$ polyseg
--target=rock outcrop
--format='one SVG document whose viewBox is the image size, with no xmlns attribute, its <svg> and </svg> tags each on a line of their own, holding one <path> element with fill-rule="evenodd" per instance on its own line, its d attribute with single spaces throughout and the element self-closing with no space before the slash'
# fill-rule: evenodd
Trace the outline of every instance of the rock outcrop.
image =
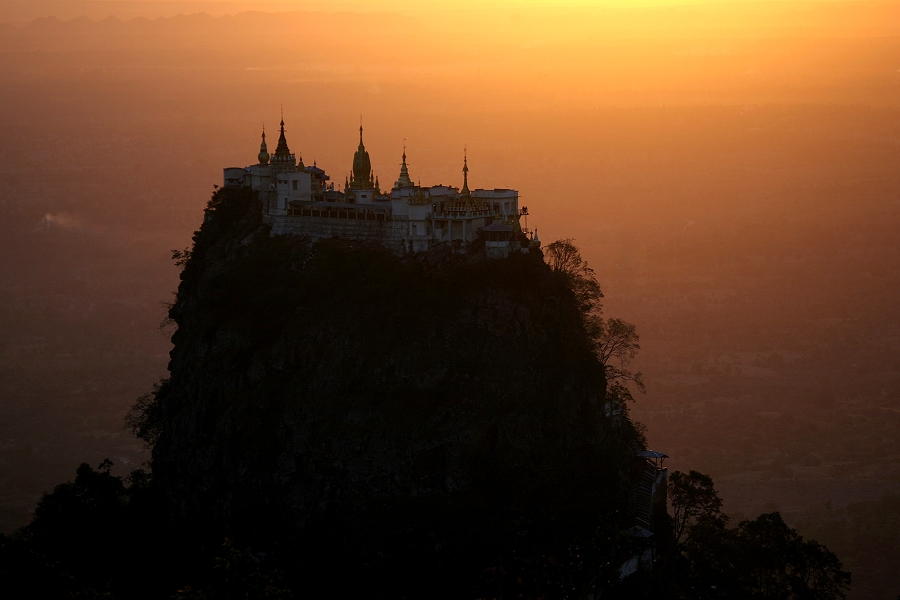
<svg viewBox="0 0 900 600">
<path fill-rule="evenodd" d="M 625 496 L 628 461 L 642 437 L 626 418 L 614 423 L 603 412 L 606 383 L 567 281 L 549 270 L 538 251 L 491 261 L 439 252 L 401 259 L 377 246 L 334 240 L 313 243 L 303 237 L 270 237 L 253 191 L 218 190 L 184 266 L 181 285 L 169 315 L 177 325 L 167 379 L 144 409 L 143 430 L 153 440 L 153 486 L 181 529 L 202 538 L 230 537 L 257 549 L 293 557 L 304 578 L 350 585 L 345 575 L 368 590 L 400 589 L 471 590 L 512 570 L 516 557 L 546 556 L 614 529 Z"/>
</svg>

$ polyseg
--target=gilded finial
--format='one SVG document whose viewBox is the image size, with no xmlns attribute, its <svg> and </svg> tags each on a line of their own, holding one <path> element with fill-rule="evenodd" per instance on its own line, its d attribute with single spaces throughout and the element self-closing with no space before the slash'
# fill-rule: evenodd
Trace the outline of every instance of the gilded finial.
<svg viewBox="0 0 900 600">
<path fill-rule="evenodd" d="M 469 170 L 467 164 L 467 147 L 464 146 L 464 165 L 463 169 L 464 179 L 464 183 L 463 187 L 461 191 L 462 194 L 469 194 L 470 192 L 468 187 L 467 176 Z"/>
<path fill-rule="evenodd" d="M 400 174 L 397 181 L 395 182 L 394 187 L 399 188 L 403 188 L 414 187 L 414 184 L 409 175 L 406 152 L 406 141 L 404 138 L 403 143 L 403 150 Z"/>
<path fill-rule="evenodd" d="M 264 165 L 268 164 L 270 157 L 268 153 L 267 148 L 265 130 L 263 125 L 260 150 L 258 157 L 259 164 Z"/>
</svg>

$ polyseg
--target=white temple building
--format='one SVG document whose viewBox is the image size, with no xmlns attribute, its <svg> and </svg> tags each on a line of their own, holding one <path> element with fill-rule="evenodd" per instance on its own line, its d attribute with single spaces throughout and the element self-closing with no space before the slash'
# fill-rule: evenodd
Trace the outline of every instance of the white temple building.
<svg viewBox="0 0 900 600">
<path fill-rule="evenodd" d="M 264 221 L 272 226 L 271 235 L 302 235 L 317 239 L 336 237 L 344 239 L 376 241 L 400 254 L 415 254 L 445 244 L 457 252 L 467 252 L 472 245 L 482 243 L 486 256 L 496 258 L 508 256 L 510 252 L 524 252 L 539 245 L 537 235 L 522 227 L 520 219 L 528 210 L 519 206 L 518 191 L 510 189 L 468 189 L 468 159 L 464 156 L 462 189 L 443 185 L 423 186 L 414 184 L 409 174 L 405 147 L 398 177 L 390 191 L 381 190 L 363 141 L 363 129 L 361 125 L 359 144 L 353 158 L 352 168 L 341 189 L 337 189 L 326 173 L 316 165 L 307 167 L 289 151 L 282 119 L 279 140 L 274 154 L 269 155 L 264 131 L 256 165 L 224 168 L 224 187 L 249 187 L 258 192 L 263 203 Z"/>
</svg>

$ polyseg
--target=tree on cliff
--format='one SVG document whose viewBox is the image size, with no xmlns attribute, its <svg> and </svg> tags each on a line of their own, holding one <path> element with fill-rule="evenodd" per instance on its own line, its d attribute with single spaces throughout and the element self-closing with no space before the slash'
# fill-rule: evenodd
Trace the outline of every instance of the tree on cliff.
<svg viewBox="0 0 900 600">
<path fill-rule="evenodd" d="M 158 439 L 162 428 L 162 423 L 159 404 L 156 400 L 163 386 L 167 384 L 168 380 L 164 379 L 154 384 L 151 392 L 140 397 L 126 415 L 126 424 L 135 437 L 143 441 L 151 449 Z"/>
<path fill-rule="evenodd" d="M 682 544 L 690 534 L 694 527 L 711 524 L 718 524 L 724 517 L 721 512 L 722 502 L 715 489 L 712 478 L 692 469 L 688 474 L 678 471 L 673 472 L 669 480 L 669 495 L 673 512 L 673 534 L 676 544 Z"/>
<path fill-rule="evenodd" d="M 607 397 L 623 405 L 628 401 L 633 401 L 633 395 L 625 384 L 631 381 L 642 393 L 645 389 L 641 372 L 631 372 L 627 367 L 640 351 L 639 339 L 635 325 L 618 318 L 604 319 L 602 315 L 602 292 L 594 271 L 582 257 L 572 238 L 550 242 L 545 251 L 545 258 L 553 273 L 565 279 L 568 286 L 575 294 L 585 328 L 594 345 L 594 352 L 604 368 L 608 385 Z"/>
<path fill-rule="evenodd" d="M 686 474 L 676 471 L 670 477 L 669 492 L 674 512 L 673 540 L 667 553 L 660 556 L 653 595 L 659 596 L 661 588 L 676 596 L 687 594 L 695 598 L 712 598 L 743 599 L 774 598 L 788 600 L 836 600 L 844 598 L 850 582 L 850 573 L 843 571 L 842 564 L 835 554 L 814 540 L 805 540 L 775 512 L 761 515 L 755 519 L 743 521 L 733 528 L 728 527 L 728 518 L 720 511 L 722 503 L 709 476 L 695 471 Z"/>
<path fill-rule="evenodd" d="M 570 238 L 555 241 L 548 245 L 544 253 L 546 261 L 553 273 L 565 280 L 569 288 L 575 295 L 579 309 L 584 316 L 602 314 L 601 300 L 603 296 L 600 286 L 596 279 L 594 270 L 583 260 L 579 249 Z"/>
<path fill-rule="evenodd" d="M 635 400 L 625 382 L 632 382 L 640 392 L 645 392 L 645 386 L 641 372 L 633 372 L 626 368 L 635 357 L 640 348 L 638 335 L 634 324 L 615 318 L 605 320 L 598 318 L 591 323 L 589 329 L 595 344 L 595 352 L 604 367 L 608 384 L 607 397 L 616 399 L 620 404 Z"/>
</svg>

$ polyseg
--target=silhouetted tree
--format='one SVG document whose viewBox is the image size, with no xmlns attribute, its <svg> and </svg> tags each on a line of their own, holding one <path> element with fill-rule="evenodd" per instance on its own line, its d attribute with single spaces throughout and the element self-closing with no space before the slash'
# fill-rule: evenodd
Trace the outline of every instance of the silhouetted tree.
<svg viewBox="0 0 900 600">
<path fill-rule="evenodd" d="M 615 401 L 624 406 L 626 402 L 633 401 L 632 393 L 624 383 L 632 382 L 642 393 L 645 389 L 641 373 L 629 371 L 627 367 L 640 349 L 639 340 L 635 325 L 618 318 L 604 319 L 602 315 L 602 292 L 594 271 L 580 255 L 580 251 L 571 238 L 554 241 L 544 249 L 545 260 L 553 272 L 564 278 L 576 297 L 585 328 L 594 344 L 595 353 L 604 367 L 608 384 L 607 399 Z"/>
<path fill-rule="evenodd" d="M 844 598 L 851 579 L 850 573 L 843 571 L 837 556 L 822 545 L 812 540 L 806 541 L 792 528 L 785 523 L 779 513 L 775 512 L 761 515 L 753 521 L 744 521 L 737 526 L 737 547 L 736 558 L 741 567 L 736 574 L 742 585 L 753 597 L 770 598 L 829 600 L 837 598 Z"/>
<path fill-rule="evenodd" d="M 151 392 L 140 397 L 128 412 L 125 419 L 127 426 L 137 438 L 145 442 L 146 446 L 151 449 L 156 443 L 162 430 L 162 421 L 161 408 L 158 399 L 160 392 L 167 383 L 168 379 L 162 379 L 154 385 Z"/>
<path fill-rule="evenodd" d="M 699 524 L 707 525 L 714 524 L 724 524 L 728 520 L 720 511 L 722 502 L 714 488 L 713 480 L 708 476 L 692 469 L 688 474 L 678 471 L 673 472 L 669 479 L 669 496 L 673 511 L 673 533 L 676 544 L 681 544 L 690 535 L 691 529 Z"/>
<path fill-rule="evenodd" d="M 149 492 L 149 474 L 138 469 L 125 479 L 111 474 L 111 461 L 105 459 L 96 470 L 85 464 L 79 465 L 74 481 L 61 484 L 40 499 L 31 524 L 0 540 L 0 592 L 17 589 L 26 590 L 28 597 L 43 598 L 153 598 L 175 588 L 166 582 L 175 571 L 171 565 L 178 553 L 176 548 L 163 544 Z"/>
<path fill-rule="evenodd" d="M 566 279 L 568 286 L 576 296 L 579 309 L 584 316 L 594 313 L 599 314 L 602 310 L 601 300 L 603 295 L 595 276 L 594 271 L 581 256 L 578 248 L 572 239 L 565 239 L 555 241 L 549 244 L 544 251 L 546 262 L 554 273 Z"/>
<path fill-rule="evenodd" d="M 639 339 L 635 325 L 618 318 L 611 318 L 607 320 L 598 318 L 589 324 L 589 330 L 595 345 L 595 351 L 600 361 L 604 366 L 606 377 L 609 383 L 607 394 L 608 398 L 614 398 L 621 403 L 634 400 L 631 392 L 623 383 L 631 381 L 642 393 L 645 389 L 641 372 L 633 372 L 626 368 L 635 357 L 640 348 Z"/>
<path fill-rule="evenodd" d="M 177 267 L 183 267 L 187 264 L 191 257 L 191 252 L 190 248 L 186 248 L 182 250 L 176 249 L 172 250 L 172 259 Z"/>
<path fill-rule="evenodd" d="M 674 512 L 672 536 L 675 542 L 659 560 L 660 567 L 654 575 L 655 584 L 643 591 L 650 597 L 664 596 L 748 600 L 764 599 L 795 600 L 836 600 L 844 598 L 850 582 L 850 574 L 842 570 L 842 565 L 836 555 L 817 542 L 803 539 L 796 530 L 788 526 L 778 512 L 763 514 L 753 520 L 742 521 L 737 527 L 727 528 L 727 517 L 721 513 L 721 502 L 710 476 L 694 471 L 687 473 L 675 472 L 671 475 L 669 492 Z"/>
</svg>

